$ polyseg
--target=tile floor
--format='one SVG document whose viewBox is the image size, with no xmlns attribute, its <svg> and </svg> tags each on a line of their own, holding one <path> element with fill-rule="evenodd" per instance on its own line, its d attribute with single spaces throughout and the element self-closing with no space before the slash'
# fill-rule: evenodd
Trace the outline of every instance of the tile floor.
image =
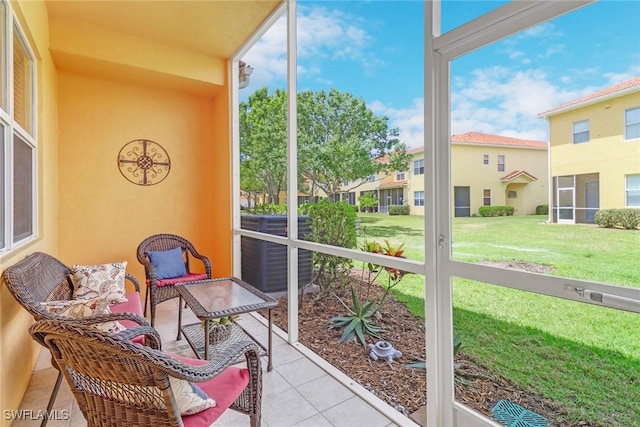
<svg viewBox="0 0 640 427">
<path fill-rule="evenodd" d="M 274 333 L 273 362 L 274 370 L 266 372 L 266 357 L 263 358 L 263 381 L 262 426 L 269 427 L 342 427 L 365 426 L 369 427 L 408 426 L 418 426 L 413 421 L 401 415 L 340 373 L 336 373 L 341 382 L 326 372 L 333 368 L 306 351 L 290 345 L 278 333 Z M 45 408 L 57 374 L 50 364 L 48 351 L 43 349 L 22 402 L 20 410 L 32 411 L 34 419 L 13 421 L 12 427 L 38 426 L 37 413 Z M 177 299 L 159 305 L 155 324 L 162 338 L 163 349 L 193 356 L 190 348 L 185 340 L 176 341 Z M 48 425 L 52 427 L 79 427 L 87 425 L 67 385 L 64 381 L 54 407 L 54 416 L 67 419 L 51 419 Z M 239 321 L 257 340 L 266 343 L 267 329 L 261 320 L 251 315 L 243 315 Z M 229 409 L 213 425 L 224 427 L 248 426 L 248 417 Z M 185 323 L 196 319 L 188 308 L 183 314 Z"/>
</svg>

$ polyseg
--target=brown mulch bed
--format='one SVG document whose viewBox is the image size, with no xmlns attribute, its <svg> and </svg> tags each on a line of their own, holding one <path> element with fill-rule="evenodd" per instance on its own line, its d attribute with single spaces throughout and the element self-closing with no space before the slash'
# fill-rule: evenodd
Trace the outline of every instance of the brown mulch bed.
<svg viewBox="0 0 640 427">
<path fill-rule="evenodd" d="M 406 415 L 419 410 L 426 405 L 426 376 L 424 370 L 407 368 L 403 365 L 425 356 L 424 323 L 409 312 L 405 305 L 394 300 L 392 295 L 380 311 L 380 316 L 374 323 L 388 330 L 381 336 L 403 352 L 403 358 L 390 364 L 385 361 L 374 361 L 368 357 L 370 349 L 354 342 L 337 345 L 342 331 L 327 329 L 327 322 L 330 317 L 347 315 L 345 308 L 333 297 L 320 299 L 314 294 L 306 293 L 299 303 L 299 341 L 390 405 Z M 461 365 L 456 371 L 458 380 L 455 385 L 456 400 L 491 418 L 491 408 L 500 399 L 511 401 L 543 416 L 554 426 L 599 426 L 590 422 L 566 423 L 566 412 L 562 406 L 547 398 L 532 393 L 491 372 L 466 355 L 464 351 L 454 360 Z M 272 311 L 274 324 L 286 331 L 287 325 L 287 303 L 284 297 Z M 362 301 L 366 300 L 368 291 L 370 299 L 380 297 L 384 290 L 377 286 L 369 287 L 366 283 L 355 282 Z M 350 303 L 350 295 L 346 292 L 339 293 L 343 301 Z M 367 337 L 368 343 L 376 342 L 373 338 Z"/>
</svg>

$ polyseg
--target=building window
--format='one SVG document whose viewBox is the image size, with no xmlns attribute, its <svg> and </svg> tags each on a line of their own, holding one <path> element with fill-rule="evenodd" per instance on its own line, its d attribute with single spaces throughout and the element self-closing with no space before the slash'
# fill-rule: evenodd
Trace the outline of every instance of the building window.
<svg viewBox="0 0 640 427">
<path fill-rule="evenodd" d="M 414 194 L 414 206 L 424 206 L 424 191 L 415 191 Z"/>
<path fill-rule="evenodd" d="M 589 132 L 589 123 L 588 119 L 583 121 L 575 122 L 573 124 L 573 144 L 581 143 L 589 141 L 590 137 Z"/>
<path fill-rule="evenodd" d="M 0 1 L 0 158 L 0 253 L 8 251 L 30 239 L 36 235 L 36 211 L 35 206 L 37 175 L 36 161 L 37 157 L 37 148 L 35 136 L 35 61 L 32 53 L 16 21 L 13 20 L 10 6 L 5 1 Z M 12 31 L 5 32 L 4 28 L 12 28 Z M 7 74 L 7 70 L 12 70 L 12 74 Z M 13 100 L 10 107 L 9 99 Z M 13 51 L 8 49 L 13 45 Z"/>
<path fill-rule="evenodd" d="M 376 178 L 376 176 L 377 175 L 374 174 L 370 175 L 370 176 L 368 180 L 370 181 L 368 182 L 374 182 Z"/>
<path fill-rule="evenodd" d="M 397 172 L 396 179 L 398 181 L 404 180 L 405 178 L 405 172 Z"/>
<path fill-rule="evenodd" d="M 632 175 L 626 175 L 626 207 L 640 207 L 640 174 L 636 174 Z"/>
<path fill-rule="evenodd" d="M 484 189 L 483 192 L 483 205 L 486 206 L 491 206 L 491 189 Z"/>
<path fill-rule="evenodd" d="M 636 107 L 625 111 L 625 140 L 636 139 L 640 138 L 640 107 Z"/>
<path fill-rule="evenodd" d="M 420 175 L 424 174 L 424 159 L 414 160 L 414 175 Z"/>
<path fill-rule="evenodd" d="M 498 155 L 497 158 L 497 170 L 500 172 L 504 172 L 505 170 L 505 155 Z"/>
<path fill-rule="evenodd" d="M 517 192 L 515 191 L 508 191 L 507 198 L 512 199 L 518 198 L 517 197 Z"/>
<path fill-rule="evenodd" d="M 483 164 L 485 165 L 489 165 L 489 154 L 484 154 L 483 157 Z"/>
</svg>

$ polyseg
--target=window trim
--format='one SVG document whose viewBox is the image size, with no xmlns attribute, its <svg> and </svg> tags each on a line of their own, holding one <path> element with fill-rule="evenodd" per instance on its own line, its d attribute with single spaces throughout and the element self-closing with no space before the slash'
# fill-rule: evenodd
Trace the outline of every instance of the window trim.
<svg viewBox="0 0 640 427">
<path fill-rule="evenodd" d="M 0 244 L 0 255 L 12 252 L 38 237 L 38 185 L 39 177 L 38 173 L 37 114 L 37 74 L 38 66 L 34 51 L 18 18 L 10 4 L 5 0 L 0 0 L 4 13 L 2 17 L 2 34 L 0 50 L 3 56 L 0 82 L 5 98 L 6 104 L 0 103 L 0 123 L 4 128 L 2 145 L 0 147 L 3 151 L 4 183 L 0 208 L 4 214 L 0 217 L 4 219 L 0 224 L 3 230 L 2 240 Z M 15 144 L 17 138 L 29 148 L 31 156 L 30 208 L 31 216 L 30 232 L 15 240 L 16 227 L 15 212 L 16 207 L 15 178 Z M 25 100 L 28 104 L 28 121 L 24 124 L 30 131 L 24 128 L 17 122 L 15 114 L 14 61 L 14 49 L 15 43 L 21 43 L 28 62 L 29 93 Z"/>
<path fill-rule="evenodd" d="M 632 192 L 637 192 L 639 196 L 640 194 L 640 186 L 637 188 L 630 188 L 629 185 L 629 178 L 632 177 L 637 177 L 637 178 L 640 183 L 640 173 L 636 174 L 629 174 L 625 175 L 625 207 L 630 208 L 639 208 L 640 206 L 640 202 L 636 205 L 629 204 L 629 193 Z"/>
<path fill-rule="evenodd" d="M 582 120 L 578 121 L 572 123 L 572 143 L 575 144 L 580 144 L 585 143 L 590 141 L 590 121 L 591 120 L 587 119 L 586 120 Z M 586 123 L 587 127 L 586 130 L 576 131 L 576 125 L 580 124 L 584 124 L 582 123 Z M 576 141 L 576 136 L 579 135 L 585 134 L 586 132 L 586 140 Z"/>
<path fill-rule="evenodd" d="M 414 206 L 419 207 L 425 207 L 424 192 L 423 190 L 421 191 L 415 191 L 413 192 L 414 198 L 413 196 L 414 202 Z"/>
<path fill-rule="evenodd" d="M 624 139 L 625 141 L 629 141 L 633 140 L 640 139 L 640 131 L 638 135 L 638 136 L 632 138 L 628 138 L 628 127 L 634 125 L 636 125 L 640 127 L 640 117 L 637 122 L 627 123 L 627 112 L 632 111 L 637 109 L 640 114 L 640 105 L 639 107 L 635 107 L 627 109 L 624 110 Z"/>
<path fill-rule="evenodd" d="M 489 165 L 490 163 L 490 155 L 488 154 L 483 154 L 483 165 Z"/>
<path fill-rule="evenodd" d="M 505 172 L 506 168 L 506 155 L 497 155 L 497 171 L 500 172 Z"/>
<path fill-rule="evenodd" d="M 423 175 L 424 173 L 424 159 L 417 159 L 413 161 L 414 175 Z"/>
<path fill-rule="evenodd" d="M 396 174 L 396 181 L 401 181 L 406 179 L 406 171 L 401 171 L 403 172 L 398 171 Z"/>
</svg>

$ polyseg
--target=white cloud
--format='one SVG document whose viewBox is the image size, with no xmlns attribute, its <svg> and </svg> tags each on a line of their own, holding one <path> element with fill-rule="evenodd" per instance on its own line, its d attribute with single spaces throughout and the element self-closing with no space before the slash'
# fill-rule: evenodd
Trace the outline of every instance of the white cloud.
<svg viewBox="0 0 640 427">
<path fill-rule="evenodd" d="M 553 83 L 545 73 L 536 69 L 514 71 L 505 67 L 492 67 L 475 70 L 469 78 L 454 77 L 452 82 L 451 105 L 451 134 L 461 134 L 473 131 L 507 136 L 525 139 L 548 140 L 548 122 L 538 118 L 538 114 L 569 101 L 600 89 L 596 87 L 582 87 L 578 89 L 569 89 L 563 82 Z M 367 106 L 375 113 L 389 117 L 390 127 L 397 127 L 400 131 L 400 139 L 410 147 L 422 145 L 424 136 L 424 107 L 423 98 L 414 98 L 410 106 L 398 108 L 387 105 L 380 101 L 371 102 Z M 612 73 L 604 75 L 614 84 L 640 73 L 640 66 L 630 68 L 626 73 Z"/>
<path fill-rule="evenodd" d="M 390 107 L 379 101 L 373 102 L 367 105 L 373 112 L 379 115 L 383 115 L 389 117 L 389 128 L 399 128 L 399 139 L 409 147 L 419 146 L 423 144 L 424 136 L 424 102 L 423 98 L 414 98 L 410 107 L 397 109 Z"/>
<path fill-rule="evenodd" d="M 617 73 L 605 73 L 604 76 L 608 79 L 610 86 L 630 79 L 636 77 L 640 76 L 640 64 L 633 66 L 625 72 Z"/>
<path fill-rule="evenodd" d="M 366 51 L 373 38 L 364 28 L 365 24 L 361 19 L 336 10 L 329 10 L 323 7 L 310 7 L 300 6 L 299 11 L 297 31 L 298 43 L 298 71 L 309 76 L 317 76 L 318 81 L 327 81 L 327 76 L 323 76 L 323 62 L 338 60 L 352 61 L 364 65 L 380 65 L 381 61 L 376 55 Z M 281 17 L 257 42 L 242 59 L 255 69 L 251 78 L 253 87 L 261 87 L 275 81 L 285 82 L 287 67 L 287 24 L 286 17 Z"/>
<path fill-rule="evenodd" d="M 542 71 L 536 69 L 513 71 L 504 67 L 493 67 L 475 71 L 469 79 L 457 78 L 452 87 L 452 102 L 451 125 L 453 135 L 471 131 L 475 131 L 527 139 L 548 140 L 548 126 L 546 122 L 537 118 L 537 114 L 584 94 L 554 85 Z"/>
</svg>

